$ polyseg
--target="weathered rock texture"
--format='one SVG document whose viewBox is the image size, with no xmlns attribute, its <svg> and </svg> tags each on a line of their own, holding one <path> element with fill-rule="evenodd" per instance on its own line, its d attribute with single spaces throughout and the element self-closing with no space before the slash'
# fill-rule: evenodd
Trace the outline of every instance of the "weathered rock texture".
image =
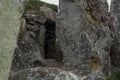
<svg viewBox="0 0 120 80">
<path fill-rule="evenodd" d="M 93 76 L 88 77 L 88 80 L 99 80 L 97 79 L 104 80 L 105 75 L 108 75 L 110 66 L 110 61 L 109 56 L 110 52 L 110 48 L 112 40 L 110 27 L 109 24 L 110 24 L 109 22 L 108 9 L 107 0 L 60 0 L 60 13 L 58 17 L 57 28 L 56 35 L 57 33 L 57 40 L 59 41 L 61 49 L 62 49 L 63 55 L 64 56 L 63 59 L 65 69 L 69 70 L 73 70 L 77 69 L 82 71 L 86 70 L 86 74 L 92 74 L 92 72 L 97 70 L 102 74 L 98 74 L 97 77 Z M 95 74 L 95 73 L 93 74 L 94 76 Z"/>
<path fill-rule="evenodd" d="M 111 62 L 113 66 L 118 67 L 120 66 L 120 1 L 118 0 L 112 0 L 111 5 L 111 11 L 110 11 L 113 17 L 114 24 L 115 38 L 114 43 L 111 48 Z"/>
<path fill-rule="evenodd" d="M 86 80 L 86 77 L 80 75 L 79 76 L 77 72 L 71 72 L 60 69 L 54 68 L 29 68 L 31 69 L 27 69 L 16 73 L 11 75 L 9 79 L 10 80 L 17 80 L 15 79 L 20 80 Z"/>
<path fill-rule="evenodd" d="M 13 52 L 15 47 L 16 42 L 16 38 L 20 24 L 19 26 L 19 20 L 21 16 L 22 13 L 21 12 L 23 7 L 21 2 L 18 0 L 0 0 L 0 80 L 7 80 L 9 71 L 11 65 Z"/>
<path fill-rule="evenodd" d="M 11 66 L 12 71 L 17 71 L 22 70 L 28 68 L 41 66 L 42 67 L 47 65 L 47 64 L 44 58 L 46 56 L 50 58 L 51 58 L 50 55 L 54 58 L 55 52 L 55 21 L 55 12 L 51 9 L 47 7 L 43 6 L 41 6 L 37 8 L 39 8 L 40 12 L 38 12 L 34 10 L 26 10 L 23 15 L 21 19 L 21 24 L 18 38 L 17 45 L 16 49 L 15 49 L 13 61 L 12 68 Z M 44 51 L 45 49 L 45 53 Z"/>
<path fill-rule="evenodd" d="M 112 36 L 113 30 L 110 21 L 111 19 L 108 13 L 108 9 L 107 0 L 60 0 L 60 11 L 58 15 L 57 23 L 57 27 L 55 28 L 55 20 L 57 20 L 53 17 L 55 16 L 54 12 L 49 9 L 49 8 L 39 6 L 41 14 L 40 12 L 39 15 L 37 12 L 32 10 L 32 11 L 28 10 L 25 12 L 21 20 L 22 20 L 18 39 L 17 47 L 14 54 L 13 64 L 12 66 L 12 70 L 17 72 L 11 72 L 11 76 L 10 74 L 9 80 L 63 80 L 105 80 L 107 75 L 109 75 L 110 67 L 110 51 L 113 39 L 113 34 Z M 47 64 L 44 58 L 44 49 L 45 51 L 45 58 L 49 58 L 54 59 L 56 58 L 57 61 L 62 61 L 63 59 L 63 64 L 53 63 L 55 61 L 49 61 L 49 66 L 39 68 Z M 37 68 L 30 68 L 32 67 L 39 67 Z M 55 34 L 55 30 L 56 28 L 56 37 Z M 56 45 L 55 42 L 55 37 L 56 39 Z M 55 51 L 55 47 L 57 48 Z M 64 64 L 64 68 L 62 68 L 63 66 Z"/>
</svg>

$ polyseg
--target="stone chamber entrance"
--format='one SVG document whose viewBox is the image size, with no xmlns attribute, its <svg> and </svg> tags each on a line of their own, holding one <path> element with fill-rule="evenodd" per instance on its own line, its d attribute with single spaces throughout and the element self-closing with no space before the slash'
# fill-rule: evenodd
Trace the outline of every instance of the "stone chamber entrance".
<svg viewBox="0 0 120 80">
<path fill-rule="evenodd" d="M 30 68 L 39 67 L 51 67 L 62 68 L 63 66 L 62 60 L 63 58 L 62 50 L 60 49 L 59 45 L 56 41 L 56 20 L 57 6 L 48 4 L 43 2 L 33 2 L 30 0 L 32 2 L 28 2 L 28 5 L 25 6 L 25 10 L 21 18 L 21 24 L 19 29 L 19 33 L 18 35 L 17 44 L 14 53 L 13 60 L 11 68 L 11 72 L 16 72 Z M 40 12 L 39 10 L 40 8 Z M 48 6 L 45 6 L 46 5 Z"/>
<path fill-rule="evenodd" d="M 55 67 L 62 68 L 62 59 L 63 55 L 58 55 L 63 53 L 58 53 L 59 50 L 57 46 L 56 45 L 56 33 L 55 35 L 56 31 L 56 22 L 49 19 L 45 22 L 44 26 L 45 24 L 45 30 L 46 28 L 45 35 L 44 50 L 45 54 L 45 58 L 47 62 L 47 67 Z"/>
</svg>

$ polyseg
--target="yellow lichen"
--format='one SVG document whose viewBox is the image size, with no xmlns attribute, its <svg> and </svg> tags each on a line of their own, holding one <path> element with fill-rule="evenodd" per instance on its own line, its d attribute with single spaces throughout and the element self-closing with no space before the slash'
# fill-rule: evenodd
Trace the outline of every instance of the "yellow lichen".
<svg viewBox="0 0 120 80">
<path fill-rule="evenodd" d="M 100 63 L 100 59 L 97 53 L 98 52 L 94 52 L 94 51 L 90 53 L 91 57 L 91 59 L 90 64 L 89 64 L 91 68 L 98 69 L 101 62 Z"/>
<path fill-rule="evenodd" d="M 91 10 L 96 9 L 95 7 L 95 3 L 94 0 L 90 0 L 90 2 L 88 2 L 85 10 L 86 15 L 89 21 L 93 24 L 97 25 L 98 23 L 97 18 L 91 13 L 95 13 Z"/>
<path fill-rule="evenodd" d="M 88 18 L 90 22 L 95 24 L 97 22 L 96 19 L 92 18 L 94 17 L 92 16 L 88 14 L 87 13 L 87 18 Z"/>
<path fill-rule="evenodd" d="M 88 6 L 86 9 L 86 15 L 88 19 L 91 23 L 96 24 L 97 22 L 97 21 L 93 15 L 91 15 L 91 10 Z"/>
<path fill-rule="evenodd" d="M 90 67 L 96 69 L 98 69 L 99 66 L 96 62 L 92 61 L 90 63 Z"/>
</svg>

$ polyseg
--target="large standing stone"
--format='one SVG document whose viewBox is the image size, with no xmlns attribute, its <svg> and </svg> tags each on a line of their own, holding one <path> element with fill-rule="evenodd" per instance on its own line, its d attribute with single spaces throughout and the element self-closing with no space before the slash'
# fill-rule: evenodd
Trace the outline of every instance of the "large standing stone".
<svg viewBox="0 0 120 80">
<path fill-rule="evenodd" d="M 16 42 L 16 38 L 20 24 L 19 26 L 19 20 L 21 16 L 22 13 L 21 12 L 23 8 L 22 3 L 21 4 L 20 0 L 0 0 L 0 80 L 6 80 L 8 79 L 8 75 L 11 64 L 13 53 L 15 46 Z"/>
<path fill-rule="evenodd" d="M 63 59 L 65 69 L 70 70 L 78 69 L 81 70 L 86 70 L 86 73 L 91 74 L 92 74 L 91 71 L 96 71 L 97 69 L 100 73 L 105 74 L 107 75 L 109 71 L 110 66 L 109 61 L 110 63 L 109 57 L 111 42 L 112 40 L 111 33 L 110 29 L 108 25 L 109 24 L 108 9 L 107 0 L 60 0 L 60 12 L 58 17 L 57 28 L 56 35 L 57 33 L 57 40 L 59 41 L 61 49 L 62 49 L 63 55 L 64 56 Z M 99 80 L 97 79 L 103 80 L 103 75 L 100 74 L 96 75 L 99 76 L 101 75 L 101 77 L 90 76 L 90 79 L 93 80 Z M 94 76 L 97 73 L 93 73 Z"/>
<path fill-rule="evenodd" d="M 116 35 L 115 38 L 114 43 L 111 48 L 111 62 L 113 66 L 118 67 L 120 64 L 120 1 L 118 0 L 112 0 L 111 5 L 111 13 L 114 19 L 114 24 L 115 28 L 114 26 L 115 34 Z"/>
</svg>

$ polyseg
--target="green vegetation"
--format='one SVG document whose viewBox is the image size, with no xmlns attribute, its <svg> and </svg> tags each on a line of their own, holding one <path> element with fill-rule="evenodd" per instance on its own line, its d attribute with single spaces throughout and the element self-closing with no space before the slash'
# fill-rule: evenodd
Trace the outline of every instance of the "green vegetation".
<svg viewBox="0 0 120 80">
<path fill-rule="evenodd" d="M 38 0 L 29 0 L 26 6 L 26 10 L 36 10 L 34 11 L 40 12 L 40 11 L 36 4 L 38 4 Z"/>
<path fill-rule="evenodd" d="M 106 80 L 120 80 L 120 71 L 118 72 L 112 72 L 111 76 Z"/>
<path fill-rule="evenodd" d="M 50 8 L 57 12 L 58 11 L 58 7 L 56 5 L 43 2 L 44 1 L 36 0 L 29 0 L 26 7 L 26 10 L 34 10 L 38 12 L 41 12 L 39 8 L 39 7 L 44 5 L 45 6 Z"/>
</svg>

